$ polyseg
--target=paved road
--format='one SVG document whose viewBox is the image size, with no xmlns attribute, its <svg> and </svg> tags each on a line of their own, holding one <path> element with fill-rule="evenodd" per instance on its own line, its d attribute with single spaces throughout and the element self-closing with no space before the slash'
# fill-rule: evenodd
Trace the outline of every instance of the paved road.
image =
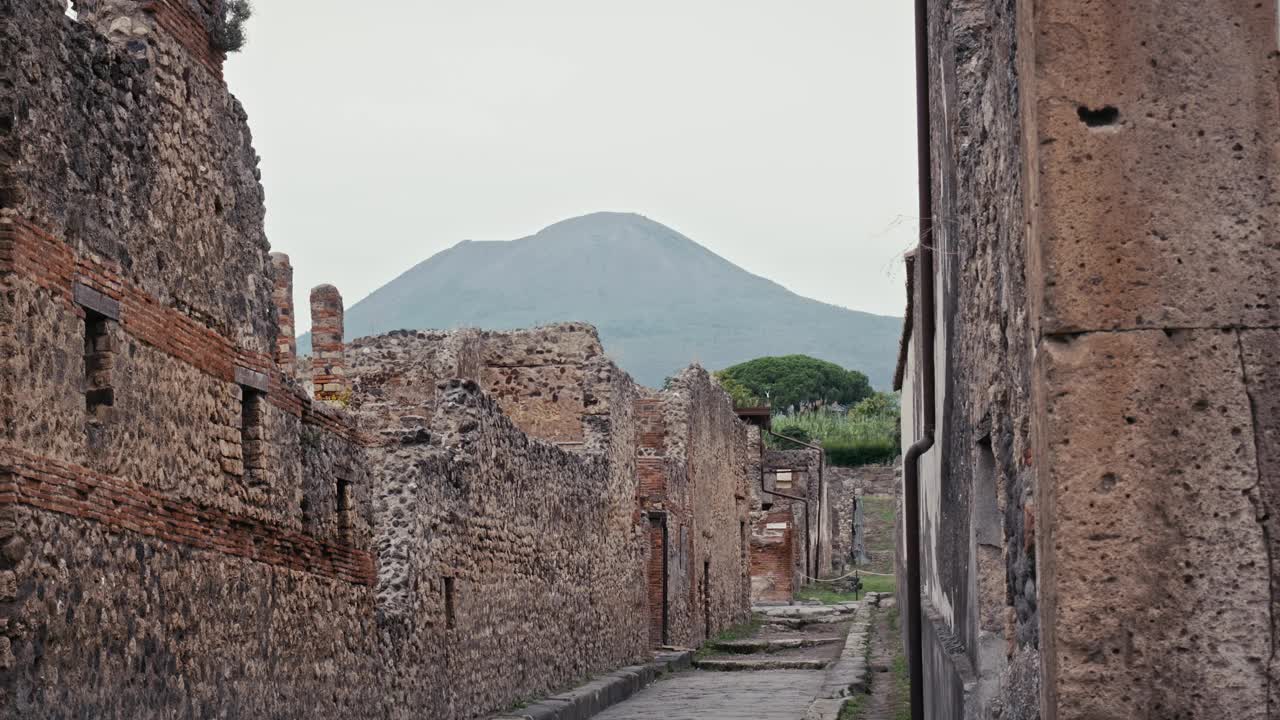
<svg viewBox="0 0 1280 720">
<path fill-rule="evenodd" d="M 824 678 L 824 672 L 795 670 L 723 672 L 693 670 L 680 673 L 656 683 L 627 701 L 596 716 L 596 720 L 801 720 L 808 704 L 817 694 Z"/>
</svg>

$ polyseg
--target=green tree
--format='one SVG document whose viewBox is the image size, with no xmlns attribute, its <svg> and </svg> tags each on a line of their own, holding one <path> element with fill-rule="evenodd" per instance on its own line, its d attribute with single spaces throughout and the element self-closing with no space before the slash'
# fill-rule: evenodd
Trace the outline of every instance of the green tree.
<svg viewBox="0 0 1280 720">
<path fill-rule="evenodd" d="M 877 392 L 860 401 L 849 410 L 850 417 L 863 419 L 884 418 L 890 418 L 896 423 L 900 417 L 900 399 L 897 393 L 885 392 Z"/>
<path fill-rule="evenodd" d="M 714 376 L 720 385 L 732 398 L 734 406 L 738 408 L 751 407 L 756 407 L 766 404 L 763 400 L 742 383 L 730 377 L 723 376 L 718 373 Z"/>
<path fill-rule="evenodd" d="M 761 398 L 778 410 L 795 407 L 803 409 L 831 403 L 852 404 L 872 395 L 873 391 L 866 376 L 861 372 L 845 369 L 836 364 L 803 355 L 789 355 L 778 357 L 763 357 L 726 368 L 715 375 L 723 382 L 731 381 L 745 388 L 750 394 Z"/>
</svg>

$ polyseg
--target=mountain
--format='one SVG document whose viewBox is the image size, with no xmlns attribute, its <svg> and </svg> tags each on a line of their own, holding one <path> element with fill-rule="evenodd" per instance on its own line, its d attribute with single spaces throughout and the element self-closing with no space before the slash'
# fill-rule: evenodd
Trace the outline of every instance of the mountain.
<svg viewBox="0 0 1280 720">
<path fill-rule="evenodd" d="M 864 372 L 878 390 L 890 388 L 902 318 L 871 315 L 802 297 L 774 282 L 745 271 L 668 227 L 636 214 L 597 213 L 556 223 L 532 236 L 512 241 L 464 241 L 423 261 L 347 309 L 344 328 L 348 339 L 399 329 L 471 327 L 509 329 L 562 321 L 587 321 L 597 326 L 607 353 L 642 384 L 656 386 L 694 360 L 713 370 L 764 355 L 806 354 Z M 304 334 L 297 347 L 300 353 L 310 352 L 310 337 Z"/>
</svg>

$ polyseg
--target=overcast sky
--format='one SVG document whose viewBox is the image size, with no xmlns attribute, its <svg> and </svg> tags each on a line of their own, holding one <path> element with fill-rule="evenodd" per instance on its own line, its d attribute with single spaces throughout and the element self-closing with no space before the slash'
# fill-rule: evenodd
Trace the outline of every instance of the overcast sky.
<svg viewBox="0 0 1280 720">
<path fill-rule="evenodd" d="M 309 328 L 308 288 L 327 281 L 339 287 L 348 306 L 411 266 L 464 239 L 501 240 L 520 238 L 565 218 L 602 210 L 638 212 L 672 227 L 731 261 L 810 297 L 860 310 L 900 316 L 905 303 L 900 255 L 916 241 L 911 3 L 893 0 L 259 0 L 248 28 L 249 45 L 226 63 L 226 80 L 248 111 L 266 191 L 268 238 L 293 261 L 299 333 Z"/>
</svg>

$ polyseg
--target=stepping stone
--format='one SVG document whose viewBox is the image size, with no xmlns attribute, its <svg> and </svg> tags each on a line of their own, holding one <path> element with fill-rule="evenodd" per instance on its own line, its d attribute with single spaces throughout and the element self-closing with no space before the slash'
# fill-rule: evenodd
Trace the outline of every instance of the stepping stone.
<svg viewBox="0 0 1280 720">
<path fill-rule="evenodd" d="M 718 659 L 712 659 L 694 660 L 694 666 L 699 669 L 717 671 L 752 671 L 775 670 L 823 670 L 829 664 L 830 660 L 801 658 L 791 659 Z"/>
<path fill-rule="evenodd" d="M 784 650 L 811 647 L 839 642 L 841 637 L 803 637 L 801 638 L 766 639 L 749 639 L 725 641 L 714 643 L 713 648 L 730 653 L 742 654 L 769 653 Z"/>
</svg>

